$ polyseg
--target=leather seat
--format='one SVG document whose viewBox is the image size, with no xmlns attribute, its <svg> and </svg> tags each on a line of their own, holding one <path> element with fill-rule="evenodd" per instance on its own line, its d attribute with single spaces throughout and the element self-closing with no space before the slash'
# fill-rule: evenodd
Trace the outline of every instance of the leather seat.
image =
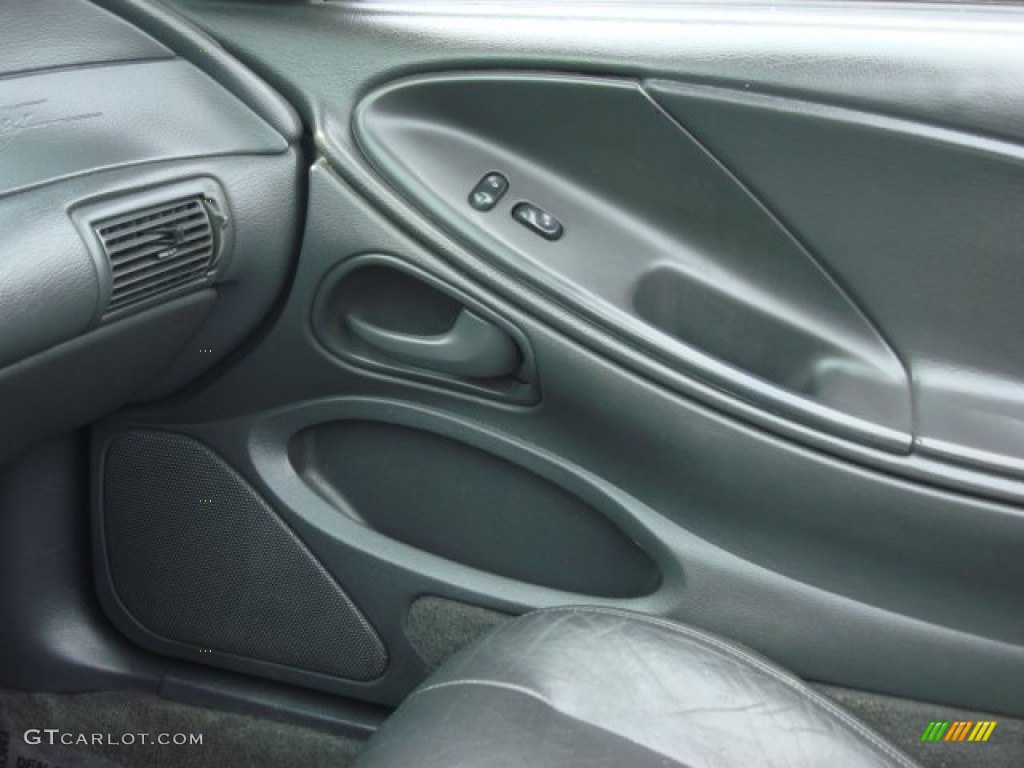
<svg viewBox="0 0 1024 768">
<path fill-rule="evenodd" d="M 410 695 L 371 740 L 357 763 L 360 768 L 412 766 L 419 768 L 510 768 L 686 766 L 690 768 L 779 767 L 852 768 L 917 765 L 856 719 L 788 673 L 748 649 L 691 627 L 626 611 L 594 607 L 569 607 L 535 612 L 513 620 L 456 654 Z"/>
</svg>

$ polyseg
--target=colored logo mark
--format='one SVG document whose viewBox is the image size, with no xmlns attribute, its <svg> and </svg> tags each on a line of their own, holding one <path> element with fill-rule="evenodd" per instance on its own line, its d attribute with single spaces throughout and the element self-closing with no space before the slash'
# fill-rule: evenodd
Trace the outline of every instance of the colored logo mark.
<svg viewBox="0 0 1024 768">
<path fill-rule="evenodd" d="M 980 742 L 987 741 L 991 735 L 997 723 L 996 721 L 932 721 L 925 729 L 921 737 L 921 741 L 953 741 L 960 742 L 965 741 Z"/>
</svg>

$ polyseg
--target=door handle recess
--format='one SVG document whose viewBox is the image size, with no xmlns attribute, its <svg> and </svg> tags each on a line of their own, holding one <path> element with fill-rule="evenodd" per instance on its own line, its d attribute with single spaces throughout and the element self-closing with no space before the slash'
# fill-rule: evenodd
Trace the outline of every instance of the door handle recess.
<svg viewBox="0 0 1024 768">
<path fill-rule="evenodd" d="M 463 308 L 451 329 L 438 335 L 416 335 L 384 329 L 353 314 L 346 315 L 345 321 L 351 334 L 373 349 L 393 359 L 411 365 L 457 376 L 473 378 L 496 378 L 510 375 L 519 368 L 521 361 L 519 348 L 510 335 L 498 327 Z"/>
</svg>

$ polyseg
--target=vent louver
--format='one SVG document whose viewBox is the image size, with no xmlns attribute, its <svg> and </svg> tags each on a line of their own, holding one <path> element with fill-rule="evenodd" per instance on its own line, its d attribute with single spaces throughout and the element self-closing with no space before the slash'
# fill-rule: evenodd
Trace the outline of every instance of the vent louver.
<svg viewBox="0 0 1024 768">
<path fill-rule="evenodd" d="M 105 314 L 115 312 L 206 278 L 215 265 L 218 251 L 217 233 L 214 218 L 220 214 L 211 214 L 210 201 L 199 195 L 165 202 L 95 222 L 91 225 L 101 244 L 111 272 L 111 291 Z"/>
</svg>

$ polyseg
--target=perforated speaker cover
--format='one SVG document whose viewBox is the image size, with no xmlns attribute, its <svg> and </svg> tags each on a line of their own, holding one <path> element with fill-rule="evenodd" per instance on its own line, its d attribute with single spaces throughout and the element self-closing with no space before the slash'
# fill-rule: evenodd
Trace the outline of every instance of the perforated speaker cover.
<svg viewBox="0 0 1024 768">
<path fill-rule="evenodd" d="M 215 664 L 217 652 L 359 681 L 375 679 L 387 668 L 387 654 L 377 634 L 348 596 L 270 506 L 221 458 L 192 438 L 170 433 L 133 431 L 116 436 L 106 454 L 103 525 L 113 589 L 130 616 L 156 636 L 212 652 L 209 662 Z"/>
</svg>

